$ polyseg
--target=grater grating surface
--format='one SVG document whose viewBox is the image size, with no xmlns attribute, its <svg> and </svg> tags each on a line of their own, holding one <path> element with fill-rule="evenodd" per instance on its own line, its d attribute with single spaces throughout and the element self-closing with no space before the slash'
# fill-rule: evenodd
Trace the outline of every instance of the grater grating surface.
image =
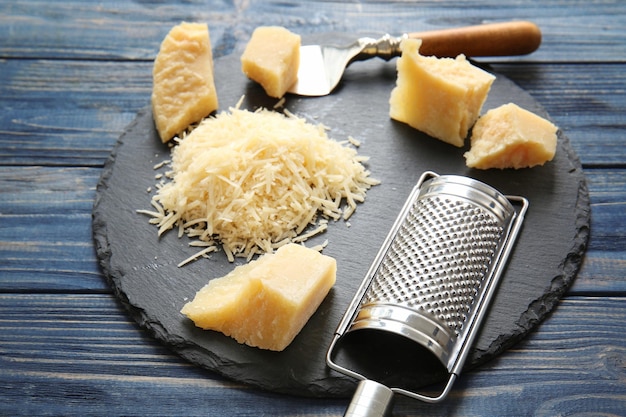
<svg viewBox="0 0 626 417">
<path fill-rule="evenodd" d="M 487 276 L 487 271 L 496 253 L 504 231 L 501 220 L 480 206 L 449 196 L 431 196 L 414 202 L 373 279 L 372 283 L 363 300 L 363 304 L 376 303 L 386 303 L 406 306 L 431 316 L 440 323 L 445 323 L 458 337 Z"/>
</svg>

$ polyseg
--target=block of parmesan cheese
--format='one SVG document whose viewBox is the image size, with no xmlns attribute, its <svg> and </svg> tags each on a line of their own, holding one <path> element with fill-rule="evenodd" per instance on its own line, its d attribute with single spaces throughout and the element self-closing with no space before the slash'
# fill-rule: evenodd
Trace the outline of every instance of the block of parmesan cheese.
<svg viewBox="0 0 626 417">
<path fill-rule="evenodd" d="M 546 162 L 552 160 L 556 152 L 557 136 L 557 127 L 547 120 L 512 103 L 509 103 L 489 111 L 477 121 L 472 132 L 470 151 L 465 153 L 466 163 L 468 167 L 483 169 L 496 168 L 513 168 L 517 169 L 542 165 Z"/>
<path fill-rule="evenodd" d="M 419 54 L 420 39 L 404 39 L 401 44 L 402 55 L 397 62 L 397 81 L 390 98 L 390 118 L 403 122 L 435 138 L 459 147 L 463 146 L 468 132 L 478 117 L 495 77 L 470 63 L 462 54 L 455 59 L 423 56 Z"/>
<path fill-rule="evenodd" d="M 218 100 L 214 82 L 212 53 L 208 27 L 206 24 L 190 23 L 184 22 L 172 28 L 163 41 L 154 63 L 153 73 L 152 109 L 156 126 L 161 139 L 165 143 L 192 124 L 207 116 L 218 108 Z"/>
<path fill-rule="evenodd" d="M 213 279 L 196 294 L 195 298 L 184 306 L 181 312 L 193 321 L 200 328 L 219 331 L 241 343 L 267 350 L 282 351 L 290 344 L 319 306 L 336 281 L 336 263 L 335 259 L 298 244 L 288 244 L 278 249 L 274 254 L 267 254 L 254 261 L 236 268 L 224 277 Z"/>
<path fill-rule="evenodd" d="M 243 73 L 252 80 L 260 84 L 268 95 L 275 98 L 281 98 L 296 81 L 299 66 L 301 37 L 282 27 L 276 26 L 266 26 L 255 29 L 241 57 L 242 69 Z"/>
</svg>

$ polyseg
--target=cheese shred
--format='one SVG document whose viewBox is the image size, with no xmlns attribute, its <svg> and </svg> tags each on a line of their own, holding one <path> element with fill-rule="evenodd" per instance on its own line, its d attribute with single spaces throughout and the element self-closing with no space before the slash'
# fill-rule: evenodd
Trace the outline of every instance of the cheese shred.
<svg viewBox="0 0 626 417">
<path fill-rule="evenodd" d="M 196 241 L 193 245 L 202 247 L 201 251 L 181 262 L 180 266 L 206 255 L 221 246 L 231 263 L 235 257 L 251 258 L 257 254 L 269 252 L 289 242 L 302 242 L 325 231 L 329 220 L 348 219 L 355 210 L 357 203 L 363 202 L 369 188 L 379 183 L 362 164 L 368 159 L 358 155 L 353 147 L 344 146 L 328 137 L 324 126 L 311 124 L 287 111 L 282 113 L 262 108 L 254 112 L 239 109 L 239 105 L 204 120 L 185 136 L 172 148 L 171 171 L 166 174 L 151 202 L 156 211 L 137 210 L 151 217 L 150 222 L 157 225 L 159 236 L 174 227 Z"/>
</svg>

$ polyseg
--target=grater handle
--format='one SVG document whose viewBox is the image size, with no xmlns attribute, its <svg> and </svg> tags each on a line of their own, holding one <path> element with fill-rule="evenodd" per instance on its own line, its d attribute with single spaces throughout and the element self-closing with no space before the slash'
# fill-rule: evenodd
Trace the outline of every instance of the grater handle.
<svg viewBox="0 0 626 417">
<path fill-rule="evenodd" d="M 393 391 L 384 385 L 371 380 L 361 380 L 358 385 L 354 395 L 343 417 L 383 417 L 390 416 L 392 407 Z"/>
</svg>

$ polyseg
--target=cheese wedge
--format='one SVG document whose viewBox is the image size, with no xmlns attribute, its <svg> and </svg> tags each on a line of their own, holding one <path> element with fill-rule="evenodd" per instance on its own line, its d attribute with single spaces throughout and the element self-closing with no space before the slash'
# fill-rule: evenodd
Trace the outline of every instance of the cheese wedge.
<svg viewBox="0 0 626 417">
<path fill-rule="evenodd" d="M 230 273 L 223 277 L 211 280 L 208 285 L 199 290 L 194 299 L 183 307 L 181 312 L 189 318 L 200 328 L 219 331 L 241 343 L 267 350 L 282 351 L 290 344 L 319 306 L 336 281 L 336 263 L 335 259 L 298 244 L 288 244 L 278 249 L 274 254 L 267 254 L 254 261 L 236 268 Z"/>
<path fill-rule="evenodd" d="M 556 151 L 557 139 L 557 127 L 547 120 L 512 103 L 510 103 L 489 111 L 477 121 L 472 132 L 470 151 L 465 153 L 467 167 L 483 169 L 498 168 L 502 169 L 509 168 L 519 169 L 541 165 L 553 159 Z"/>
<path fill-rule="evenodd" d="M 260 84 L 268 95 L 275 98 L 282 98 L 289 87 L 293 85 L 297 79 L 300 57 L 299 51 L 301 42 L 301 37 L 282 27 L 274 26 L 256 28 L 241 57 L 242 69 L 243 73 L 252 80 Z"/>
<path fill-rule="evenodd" d="M 154 63 L 153 74 L 152 109 L 157 130 L 161 139 L 164 143 L 168 141 L 174 136 L 187 128 L 192 123 L 200 121 L 218 108 L 218 99 L 214 83 L 212 53 L 208 25 L 184 22 L 171 29 L 163 41 Z"/>
<path fill-rule="evenodd" d="M 407 124 L 435 138 L 459 147 L 463 146 L 468 132 L 478 117 L 495 77 L 471 64 L 462 54 L 455 59 L 449 58 L 426 57 L 419 54 L 420 39 L 404 39 L 401 44 L 402 55 L 397 62 L 397 81 L 390 98 L 390 118 Z"/>
</svg>

